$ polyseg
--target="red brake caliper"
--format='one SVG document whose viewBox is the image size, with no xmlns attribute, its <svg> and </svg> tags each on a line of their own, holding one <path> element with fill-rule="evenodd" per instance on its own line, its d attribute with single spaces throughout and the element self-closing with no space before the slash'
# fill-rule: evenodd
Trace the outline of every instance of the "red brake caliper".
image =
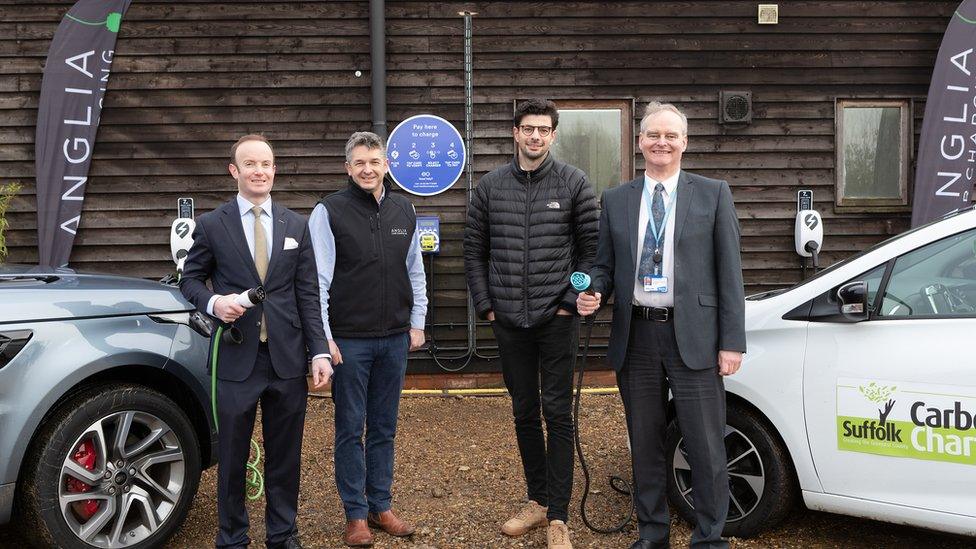
<svg viewBox="0 0 976 549">
<path fill-rule="evenodd" d="M 89 471 L 94 470 L 97 459 L 97 454 L 94 446 L 91 440 L 85 440 L 80 443 L 72 457 L 72 459 Z M 92 517 L 99 509 L 99 501 L 92 499 L 72 503 L 72 509 L 82 520 L 86 521 Z M 68 492 L 73 493 L 83 493 L 88 492 L 93 488 L 89 484 L 68 475 L 66 484 Z"/>
</svg>

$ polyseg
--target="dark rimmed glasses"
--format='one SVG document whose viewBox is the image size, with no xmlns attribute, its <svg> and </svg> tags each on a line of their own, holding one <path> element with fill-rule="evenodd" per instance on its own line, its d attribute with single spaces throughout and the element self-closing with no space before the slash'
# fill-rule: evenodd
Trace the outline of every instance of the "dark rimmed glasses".
<svg viewBox="0 0 976 549">
<path fill-rule="evenodd" d="M 521 125 L 519 127 L 520 132 L 525 136 L 531 136 L 536 131 L 538 131 L 541 137 L 547 137 L 553 131 L 553 127 L 545 126 Z"/>
</svg>

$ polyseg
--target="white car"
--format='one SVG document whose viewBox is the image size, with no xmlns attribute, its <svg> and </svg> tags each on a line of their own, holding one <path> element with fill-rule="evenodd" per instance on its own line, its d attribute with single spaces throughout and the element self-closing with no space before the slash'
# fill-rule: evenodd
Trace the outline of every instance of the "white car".
<svg viewBox="0 0 976 549">
<path fill-rule="evenodd" d="M 747 352 L 740 373 L 726 379 L 728 402 L 726 441 L 729 463 L 731 497 L 726 534 L 747 537 L 776 524 L 786 515 L 799 495 L 808 508 L 976 536 L 976 294 L 976 210 L 969 209 L 888 240 L 827 269 L 794 287 L 748 297 L 746 306 Z M 687 520 L 693 518 L 690 474 L 675 421 L 671 424 L 668 441 L 671 502 Z"/>
</svg>

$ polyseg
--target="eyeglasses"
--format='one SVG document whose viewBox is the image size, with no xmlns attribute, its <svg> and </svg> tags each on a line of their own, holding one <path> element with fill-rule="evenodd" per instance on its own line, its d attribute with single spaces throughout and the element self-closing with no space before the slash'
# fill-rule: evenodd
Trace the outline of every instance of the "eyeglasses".
<svg viewBox="0 0 976 549">
<path fill-rule="evenodd" d="M 522 125 L 518 127 L 524 136 L 531 136 L 537 129 L 540 136 L 543 137 L 547 137 L 553 131 L 552 127 L 546 126 L 542 126 Z"/>
<path fill-rule="evenodd" d="M 644 136 L 647 140 L 652 142 L 656 142 L 663 137 L 668 143 L 676 143 L 681 139 L 681 135 L 676 133 L 669 133 L 663 134 L 653 133 L 649 133 Z"/>
</svg>

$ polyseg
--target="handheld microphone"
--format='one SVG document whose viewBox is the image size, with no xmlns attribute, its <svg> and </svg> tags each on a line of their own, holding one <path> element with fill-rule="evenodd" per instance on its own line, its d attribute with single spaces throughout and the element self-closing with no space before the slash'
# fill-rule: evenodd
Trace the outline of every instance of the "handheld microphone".
<svg viewBox="0 0 976 549">
<path fill-rule="evenodd" d="M 266 293 L 263 286 L 259 286 L 236 295 L 235 302 L 245 308 L 250 308 L 262 302 L 266 299 Z"/>
<path fill-rule="evenodd" d="M 591 295 L 595 295 L 595 294 L 591 287 L 592 280 L 588 274 L 578 271 L 572 273 L 570 277 L 570 282 L 576 292 L 585 293 Z"/>
</svg>

